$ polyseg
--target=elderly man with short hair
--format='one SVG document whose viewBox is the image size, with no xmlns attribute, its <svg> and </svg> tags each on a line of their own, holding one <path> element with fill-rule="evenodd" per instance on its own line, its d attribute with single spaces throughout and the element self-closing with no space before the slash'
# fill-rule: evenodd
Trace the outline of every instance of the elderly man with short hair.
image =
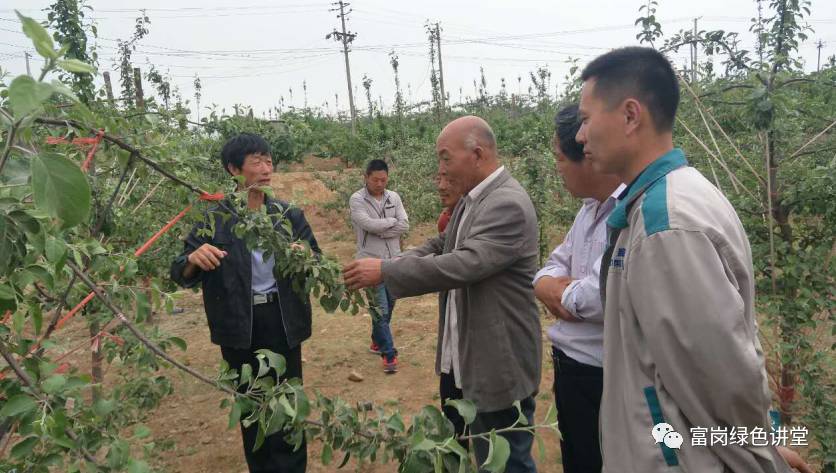
<svg viewBox="0 0 836 473">
<path fill-rule="evenodd" d="M 467 116 L 453 121 L 442 130 L 436 144 L 440 172 L 449 179 L 450 185 L 462 194 L 445 232 L 395 260 L 361 259 L 346 266 L 344 274 L 347 285 L 352 288 L 370 287 L 383 282 L 397 298 L 439 292 L 439 333 L 435 370 L 443 376 L 449 376 L 467 399 L 474 401 L 477 408 L 476 420 L 469 426 L 472 434 L 480 434 L 512 425 L 520 417 L 513 403 L 519 401 L 524 415 L 532 422 L 540 379 L 542 348 L 540 322 L 532 285 L 538 262 L 538 228 L 535 210 L 527 193 L 500 163 L 494 133 L 482 118 Z M 533 438 L 529 432 L 506 432 L 501 434 L 509 441 L 511 451 L 505 471 L 509 473 L 537 472 L 530 452 Z M 477 460 L 482 464 L 488 456 L 488 442 L 477 440 L 474 444 Z"/>
</svg>

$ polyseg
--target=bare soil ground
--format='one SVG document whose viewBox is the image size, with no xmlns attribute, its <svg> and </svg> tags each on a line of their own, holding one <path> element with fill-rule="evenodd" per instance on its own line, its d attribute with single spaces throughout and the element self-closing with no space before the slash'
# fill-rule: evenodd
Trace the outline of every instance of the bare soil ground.
<svg viewBox="0 0 836 473">
<path fill-rule="evenodd" d="M 400 371 L 393 375 L 384 375 L 379 357 L 367 352 L 370 339 L 370 318 L 366 315 L 351 316 L 341 313 L 327 314 L 318 306 L 314 307 L 313 337 L 303 345 L 305 386 L 331 396 L 337 396 L 350 401 L 373 401 L 377 406 L 396 399 L 402 413 L 414 412 L 427 404 L 438 405 L 438 382 L 433 368 L 437 327 L 437 302 L 435 294 L 398 301 L 393 316 L 393 335 L 400 354 Z M 174 394 L 166 398 L 158 409 L 150 413 L 146 422 L 158 439 L 174 441 L 175 448 L 161 452 L 155 466 L 164 471 L 175 473 L 247 472 L 238 429 L 227 430 L 227 411 L 218 407 L 224 395 L 191 378 L 185 377 L 171 370 Z M 343 261 L 350 261 L 354 252 L 353 236 L 344 216 L 322 210 L 321 205 L 331 199 L 331 192 L 309 171 L 292 171 L 274 175 L 273 184 L 277 197 L 301 203 L 324 252 Z M 210 343 L 200 295 L 184 291 L 178 305 L 186 310 L 181 314 L 160 316 L 159 322 L 163 331 L 185 339 L 189 347 L 186 353 L 177 356 L 194 368 L 211 375 L 217 372 L 220 360 L 220 349 Z M 546 473 L 561 473 L 557 437 L 550 433 L 544 433 L 547 451 L 544 461 L 538 460 L 539 471 Z M 553 374 L 549 357 L 544 353 L 543 377 L 536 416 L 540 419 L 553 401 L 551 390 Z M 336 465 L 323 466 L 319 460 L 320 446 L 314 442 L 309 448 L 309 472 L 320 473 L 336 471 Z M 352 460 L 343 470 L 373 473 L 396 472 L 397 464 L 359 465 Z M 434 225 L 425 225 L 411 230 L 406 245 L 416 245 L 434 233 Z M 361 373 L 365 380 L 357 383 L 347 380 L 352 369 Z M 337 172 L 326 167 L 319 172 Z"/>
</svg>

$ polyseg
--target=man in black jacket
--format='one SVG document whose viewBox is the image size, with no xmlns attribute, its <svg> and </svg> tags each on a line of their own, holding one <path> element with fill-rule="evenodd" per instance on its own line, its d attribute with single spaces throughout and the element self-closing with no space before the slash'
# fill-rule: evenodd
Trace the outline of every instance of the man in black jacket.
<svg viewBox="0 0 836 473">
<path fill-rule="evenodd" d="M 249 248 L 231 231 L 237 220 L 228 202 L 209 212 L 214 221 L 212 236 L 205 236 L 205 224 L 198 224 L 187 237 L 183 253 L 171 264 L 171 279 L 187 289 L 202 283 L 204 305 L 212 342 L 220 346 L 223 359 L 239 373 L 245 363 L 257 370 L 256 350 L 268 349 L 285 357 L 287 370 L 279 379 L 302 378 L 301 343 L 311 336 L 311 307 L 308 299 L 301 297 L 292 290 L 290 279 L 273 277 L 274 257 L 265 260 L 262 250 Z M 292 223 L 291 242 L 306 242 L 315 253 L 321 252 L 301 209 L 291 208 L 287 203 L 267 197 L 258 187 L 269 186 L 273 168 L 269 145 L 260 136 L 243 133 L 230 139 L 221 150 L 222 165 L 232 176 L 243 176 L 238 189 L 248 189 L 248 208 L 258 210 L 266 206 L 267 213 L 276 215 L 273 219 L 276 232 L 285 232 L 279 219 L 283 213 Z M 257 431 L 257 423 L 247 428 L 241 427 L 246 459 L 251 473 L 305 472 L 307 456 L 305 443 L 296 451 L 283 437 L 282 431 L 267 437 L 259 450 L 253 452 Z"/>
</svg>

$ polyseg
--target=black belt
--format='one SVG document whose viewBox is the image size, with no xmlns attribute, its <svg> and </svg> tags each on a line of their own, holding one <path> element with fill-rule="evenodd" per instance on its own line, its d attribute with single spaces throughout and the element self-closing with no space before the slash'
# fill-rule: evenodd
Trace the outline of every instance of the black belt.
<svg viewBox="0 0 836 473">
<path fill-rule="evenodd" d="M 280 299 L 277 292 L 271 292 L 266 294 L 253 294 L 252 298 L 252 302 L 253 306 L 272 303 L 276 302 Z"/>
</svg>

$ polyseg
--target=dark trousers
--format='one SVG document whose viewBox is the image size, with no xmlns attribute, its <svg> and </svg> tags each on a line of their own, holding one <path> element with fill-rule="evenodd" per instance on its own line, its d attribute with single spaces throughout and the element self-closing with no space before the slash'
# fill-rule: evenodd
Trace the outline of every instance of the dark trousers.
<svg viewBox="0 0 836 473">
<path fill-rule="evenodd" d="M 511 452 L 505 468 L 505 473 L 536 473 L 537 469 L 531 454 L 533 436 L 526 432 L 513 432 L 499 434 L 509 441 Z M 446 399 L 463 399 L 463 391 L 455 386 L 454 373 L 440 373 L 440 394 L 442 411 L 454 426 L 457 437 L 465 434 L 465 422 L 454 407 L 444 405 Z M 470 434 L 480 434 L 489 432 L 493 429 L 500 429 L 509 427 L 517 421 L 519 414 L 514 406 L 507 409 L 491 412 L 478 412 L 474 421 L 470 426 Z M 474 439 L 475 456 L 479 465 L 486 461 L 489 451 L 489 442 L 478 439 Z M 530 425 L 533 424 L 533 416 L 535 408 L 535 402 L 533 395 L 521 400 L 521 408 Z M 469 442 L 459 440 L 463 447 L 469 448 Z"/>
<path fill-rule="evenodd" d="M 530 451 L 533 443 L 533 435 L 528 432 L 511 432 L 500 434 L 510 443 L 510 455 L 506 464 L 505 473 L 536 473 L 537 469 Z M 520 413 L 513 407 L 493 412 L 479 412 L 471 426 L 471 434 L 480 434 L 489 432 L 493 429 L 500 429 L 509 427 L 517 421 Z M 481 439 L 474 439 L 473 444 L 477 461 L 480 466 L 487 459 L 489 451 L 489 442 Z M 533 417 L 535 409 L 535 401 L 533 395 L 520 401 L 522 414 L 527 418 L 529 425 L 533 425 Z"/>
<path fill-rule="evenodd" d="M 555 371 L 554 389 L 559 426 L 562 438 L 561 443 L 562 460 L 564 473 L 593 473 L 600 472 L 602 468 L 599 435 L 599 413 L 603 387 L 603 368 L 581 363 L 569 357 L 560 350 L 553 348 L 553 359 Z"/>
<path fill-rule="evenodd" d="M 286 372 L 278 379 L 302 378 L 301 344 L 292 349 L 287 345 L 287 339 L 283 326 L 278 302 L 253 306 L 252 340 L 250 349 L 240 349 L 221 347 L 222 356 L 232 369 L 240 371 L 243 364 L 250 364 L 256 374 L 258 370 L 258 362 L 254 352 L 259 349 L 268 349 L 283 356 L 286 361 Z M 295 452 L 293 445 L 284 440 L 284 432 L 279 432 L 265 438 L 259 450 L 253 452 L 258 430 L 257 423 L 247 428 L 241 427 L 244 450 L 250 473 L 301 473 L 306 470 L 307 454 L 305 441 Z M 277 374 L 271 369 L 268 374 L 275 379 Z"/>
<path fill-rule="evenodd" d="M 449 399 L 463 399 L 463 391 L 455 386 L 454 373 L 440 373 L 439 391 L 442 411 L 446 418 L 452 422 L 457 437 L 462 437 L 465 433 L 465 427 L 466 425 L 464 420 L 455 407 L 445 405 L 445 401 Z M 469 448 L 469 442 L 466 440 L 459 440 L 460 444 L 467 449 Z"/>
</svg>

